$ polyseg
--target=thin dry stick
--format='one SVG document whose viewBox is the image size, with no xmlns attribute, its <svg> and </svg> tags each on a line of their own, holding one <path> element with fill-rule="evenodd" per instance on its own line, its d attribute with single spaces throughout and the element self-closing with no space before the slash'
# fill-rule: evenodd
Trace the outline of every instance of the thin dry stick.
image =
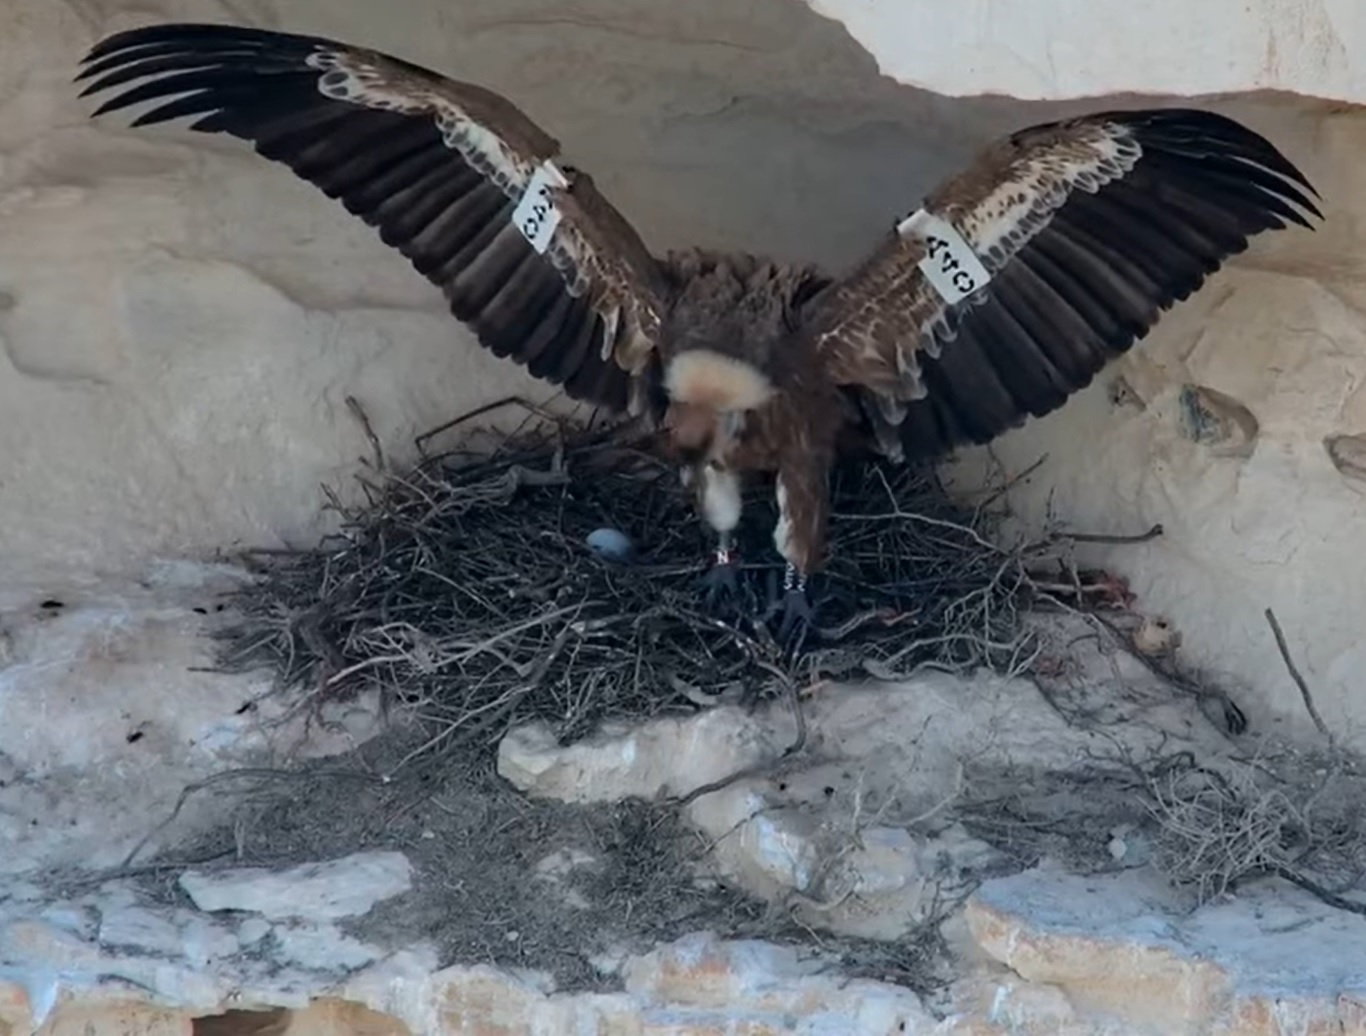
<svg viewBox="0 0 1366 1036">
<path fill-rule="evenodd" d="M 520 407 L 532 415 L 539 416 L 547 420 L 554 420 L 554 416 L 548 410 L 521 397 L 512 395 L 487 403 L 425 432 L 417 436 L 414 441 L 418 448 L 422 449 L 429 440 L 445 432 L 452 430 L 476 418 L 507 406 L 515 405 Z"/>
<path fill-rule="evenodd" d="M 369 442 L 374 453 L 375 465 L 378 471 L 386 471 L 387 465 L 382 446 L 365 411 L 357 399 L 351 395 L 347 395 L 344 400 L 348 408 L 360 424 Z"/>
<path fill-rule="evenodd" d="M 1080 532 L 1065 532 L 1058 534 L 1058 538 L 1078 542 L 1110 544 L 1138 544 L 1150 541 L 1164 535 L 1164 526 L 1160 523 L 1156 523 L 1143 533 L 1134 535 L 1079 533 Z"/>
<path fill-rule="evenodd" d="M 1308 685 L 1295 664 L 1289 650 L 1283 631 L 1271 607 L 1266 607 L 1264 614 L 1271 628 L 1282 659 L 1292 679 L 1297 686 L 1309 715 L 1318 729 L 1332 744 L 1333 735 L 1318 712 Z"/>
<path fill-rule="evenodd" d="M 1315 896 L 1329 906 L 1359 915 L 1366 916 L 1366 904 L 1347 898 L 1332 891 L 1302 874 L 1282 865 L 1278 865 L 1271 868 L 1272 873 L 1294 884 Z"/>
</svg>

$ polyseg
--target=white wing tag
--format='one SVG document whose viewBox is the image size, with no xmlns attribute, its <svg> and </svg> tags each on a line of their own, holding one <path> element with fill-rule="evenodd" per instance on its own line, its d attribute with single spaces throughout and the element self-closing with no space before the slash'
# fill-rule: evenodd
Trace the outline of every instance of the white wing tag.
<svg viewBox="0 0 1366 1036">
<path fill-rule="evenodd" d="M 547 160 L 534 172 L 520 201 L 511 214 L 511 221 L 526 238 L 538 254 L 544 254 L 563 214 L 552 203 L 549 187 L 565 187 L 569 182 L 551 161 Z"/>
<path fill-rule="evenodd" d="M 949 222 L 922 209 L 912 214 L 898 225 L 897 230 L 902 237 L 917 237 L 926 243 L 926 256 L 917 264 L 928 280 L 945 301 L 951 304 L 959 302 L 990 281 L 990 275 L 968 243 Z"/>
</svg>

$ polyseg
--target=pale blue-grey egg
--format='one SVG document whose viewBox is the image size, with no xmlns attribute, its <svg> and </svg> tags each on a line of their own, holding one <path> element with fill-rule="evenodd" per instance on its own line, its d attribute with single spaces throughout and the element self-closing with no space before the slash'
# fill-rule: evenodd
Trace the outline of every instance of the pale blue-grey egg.
<svg viewBox="0 0 1366 1036">
<path fill-rule="evenodd" d="M 634 546 L 630 538 L 620 531 L 612 528 L 599 528 L 592 531 L 586 538 L 588 547 L 601 557 L 607 560 L 620 563 L 628 562 L 634 554 Z"/>
</svg>

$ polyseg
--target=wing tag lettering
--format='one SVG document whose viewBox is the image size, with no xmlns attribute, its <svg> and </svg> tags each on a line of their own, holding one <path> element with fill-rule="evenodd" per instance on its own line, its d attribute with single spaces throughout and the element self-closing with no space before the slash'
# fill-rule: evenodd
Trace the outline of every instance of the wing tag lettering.
<svg viewBox="0 0 1366 1036">
<path fill-rule="evenodd" d="M 926 254 L 918 265 L 926 278 L 945 301 L 950 304 L 960 302 L 990 282 L 990 274 L 967 242 L 949 222 L 921 208 L 898 224 L 897 231 L 903 237 L 916 238 L 925 242 Z"/>
<path fill-rule="evenodd" d="M 569 182 L 551 161 L 546 160 L 537 169 L 531 178 L 521 199 L 511 214 L 511 221 L 540 255 L 544 253 L 562 217 L 561 213 L 553 203 L 550 193 L 550 187 L 565 187 Z"/>
</svg>

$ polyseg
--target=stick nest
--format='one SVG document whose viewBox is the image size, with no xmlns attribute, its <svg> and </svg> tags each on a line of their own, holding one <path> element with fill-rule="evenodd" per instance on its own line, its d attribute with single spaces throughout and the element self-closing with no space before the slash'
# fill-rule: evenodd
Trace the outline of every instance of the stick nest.
<svg viewBox="0 0 1366 1036">
<path fill-rule="evenodd" d="M 382 455 L 362 482 L 365 499 L 348 507 L 330 492 L 340 529 L 313 549 L 251 554 L 259 577 L 237 592 L 232 623 L 218 633 L 223 669 L 273 668 L 279 687 L 307 687 L 313 701 L 379 688 L 387 704 L 405 707 L 431 731 L 422 752 L 496 743 L 509 726 L 535 717 L 551 723 L 563 744 L 582 736 L 603 719 L 694 711 L 722 701 L 757 701 L 801 680 L 861 673 L 893 679 L 926 664 L 958 671 L 984 666 L 1017 673 L 1027 666 L 1034 645 L 1020 617 L 1027 580 L 1021 557 L 991 544 L 991 515 L 954 506 L 930 472 L 906 466 L 865 462 L 838 470 L 832 482 L 831 565 L 811 586 L 819 605 L 816 630 L 796 657 L 787 657 L 756 618 L 719 619 L 704 609 L 698 583 L 711 564 L 712 535 L 699 521 L 675 468 L 654 457 L 644 438 L 559 422 L 519 431 L 481 449 L 473 445 L 421 459 L 402 474 L 385 468 Z M 738 538 L 744 576 L 762 605 L 783 569 L 770 539 L 776 515 L 770 483 L 751 488 Z M 606 560 L 586 544 L 589 533 L 602 528 L 620 530 L 635 546 L 628 563 Z"/>
</svg>

